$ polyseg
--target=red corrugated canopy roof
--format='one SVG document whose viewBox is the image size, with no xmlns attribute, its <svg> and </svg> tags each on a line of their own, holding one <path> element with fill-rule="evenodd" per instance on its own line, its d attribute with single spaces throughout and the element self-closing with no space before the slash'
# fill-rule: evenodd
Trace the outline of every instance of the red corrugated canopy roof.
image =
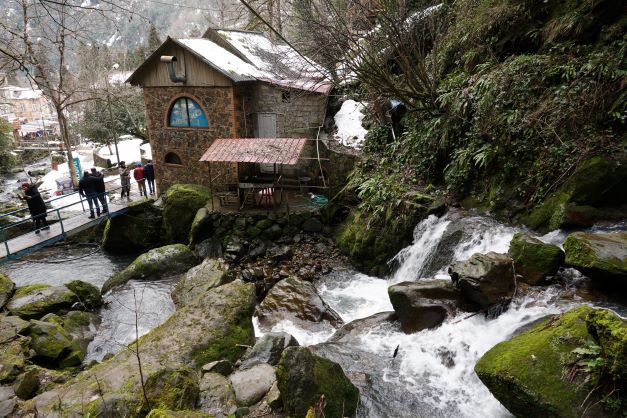
<svg viewBox="0 0 627 418">
<path fill-rule="evenodd" d="M 265 163 L 291 165 L 296 164 L 305 145 L 306 139 L 298 138 L 220 138 L 215 140 L 203 155 L 200 160 L 206 162 L 236 162 Z"/>
</svg>

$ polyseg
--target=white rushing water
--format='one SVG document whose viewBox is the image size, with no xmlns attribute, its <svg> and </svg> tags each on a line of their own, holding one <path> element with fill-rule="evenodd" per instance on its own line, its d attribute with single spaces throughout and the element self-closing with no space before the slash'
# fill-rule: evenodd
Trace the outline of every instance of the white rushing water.
<svg viewBox="0 0 627 418">
<path fill-rule="evenodd" d="M 364 407 L 358 415 L 366 417 L 382 414 L 390 416 L 497 417 L 511 416 L 508 412 L 491 394 L 474 373 L 474 366 L 480 357 L 496 344 L 509 338 L 520 327 L 545 316 L 563 311 L 567 306 L 559 302 L 559 287 L 548 287 L 532 298 L 516 300 L 507 312 L 495 319 L 489 320 L 480 315 L 467 318 L 467 312 L 446 320 L 440 327 L 408 335 L 384 323 L 363 329 L 359 338 L 342 342 L 340 353 L 349 352 L 352 361 L 358 361 L 360 351 L 378 356 L 385 365 L 373 371 L 365 363 L 363 369 L 370 373 L 379 373 L 385 388 L 372 389 L 372 398 L 381 398 L 382 390 L 390 406 L 380 403 L 375 411 Z M 403 281 L 428 280 L 434 277 L 446 278 L 446 268 L 451 261 L 468 259 L 473 253 L 507 252 L 511 238 L 519 230 L 498 223 L 486 217 L 470 216 L 457 216 L 453 214 L 438 218 L 432 215 L 417 225 L 414 231 L 414 242 L 400 252 L 391 262 L 399 267 L 388 279 L 381 279 L 350 271 L 336 272 L 318 283 L 318 291 L 327 304 L 337 311 L 346 323 L 378 313 L 392 310 L 387 291 L 390 285 Z M 284 322 L 275 326 L 272 330 L 289 332 L 303 345 L 319 344 L 332 336 L 329 329 L 319 332 L 312 328 L 304 329 L 298 324 Z M 420 412 L 401 411 L 390 405 L 407 404 L 408 397 L 418 400 Z M 389 359 L 398 345 L 398 356 L 389 364 Z M 555 234 L 545 241 L 558 241 L 562 236 Z M 360 388 L 363 397 L 368 397 L 367 389 Z M 372 357 L 363 357 L 364 362 L 372 362 Z M 431 276 L 424 277 L 430 270 Z"/>
</svg>

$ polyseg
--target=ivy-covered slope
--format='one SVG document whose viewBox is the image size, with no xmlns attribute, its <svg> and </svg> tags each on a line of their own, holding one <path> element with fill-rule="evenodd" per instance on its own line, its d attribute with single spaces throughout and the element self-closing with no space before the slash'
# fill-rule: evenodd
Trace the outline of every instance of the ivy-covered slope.
<svg viewBox="0 0 627 418">
<path fill-rule="evenodd" d="M 353 176 L 351 185 L 361 198 L 361 219 L 370 214 L 382 228 L 396 219 L 389 211 L 407 206 L 400 203 L 415 190 L 431 192 L 436 189 L 445 191 L 450 200 L 499 212 L 509 217 L 523 215 L 559 189 L 579 167 L 594 156 L 606 156 L 618 168 L 625 159 L 625 126 L 627 122 L 626 92 L 627 78 L 627 13 L 621 0 L 457 0 L 447 3 L 438 18 L 445 21 L 445 27 L 435 35 L 434 46 L 426 60 L 434 64 L 437 81 L 435 106 L 410 106 L 403 123 L 403 133 L 393 138 L 389 125 L 379 125 L 370 130 L 365 147 L 365 156 Z M 599 206 L 626 203 L 616 199 L 610 202 L 596 202 Z M 381 189 L 386 190 L 385 203 L 380 202 Z"/>
</svg>

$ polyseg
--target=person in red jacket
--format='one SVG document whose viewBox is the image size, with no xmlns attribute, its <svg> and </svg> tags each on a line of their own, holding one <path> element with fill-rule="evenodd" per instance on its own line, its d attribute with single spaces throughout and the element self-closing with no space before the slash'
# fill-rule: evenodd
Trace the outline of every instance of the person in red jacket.
<svg viewBox="0 0 627 418">
<path fill-rule="evenodd" d="M 133 172 L 134 179 L 135 179 L 138 185 L 140 196 L 144 196 L 147 197 L 145 182 L 146 180 L 144 174 L 144 170 L 141 164 L 142 163 L 137 163 L 136 167 Z"/>
</svg>

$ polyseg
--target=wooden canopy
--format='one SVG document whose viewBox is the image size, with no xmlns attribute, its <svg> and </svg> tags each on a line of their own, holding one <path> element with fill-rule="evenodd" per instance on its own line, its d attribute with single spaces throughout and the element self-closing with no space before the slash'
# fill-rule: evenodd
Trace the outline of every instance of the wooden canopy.
<svg viewBox="0 0 627 418">
<path fill-rule="evenodd" d="M 199 160 L 205 162 L 224 162 L 296 165 L 303 150 L 306 140 L 302 138 L 221 138 L 215 140 Z"/>
</svg>

